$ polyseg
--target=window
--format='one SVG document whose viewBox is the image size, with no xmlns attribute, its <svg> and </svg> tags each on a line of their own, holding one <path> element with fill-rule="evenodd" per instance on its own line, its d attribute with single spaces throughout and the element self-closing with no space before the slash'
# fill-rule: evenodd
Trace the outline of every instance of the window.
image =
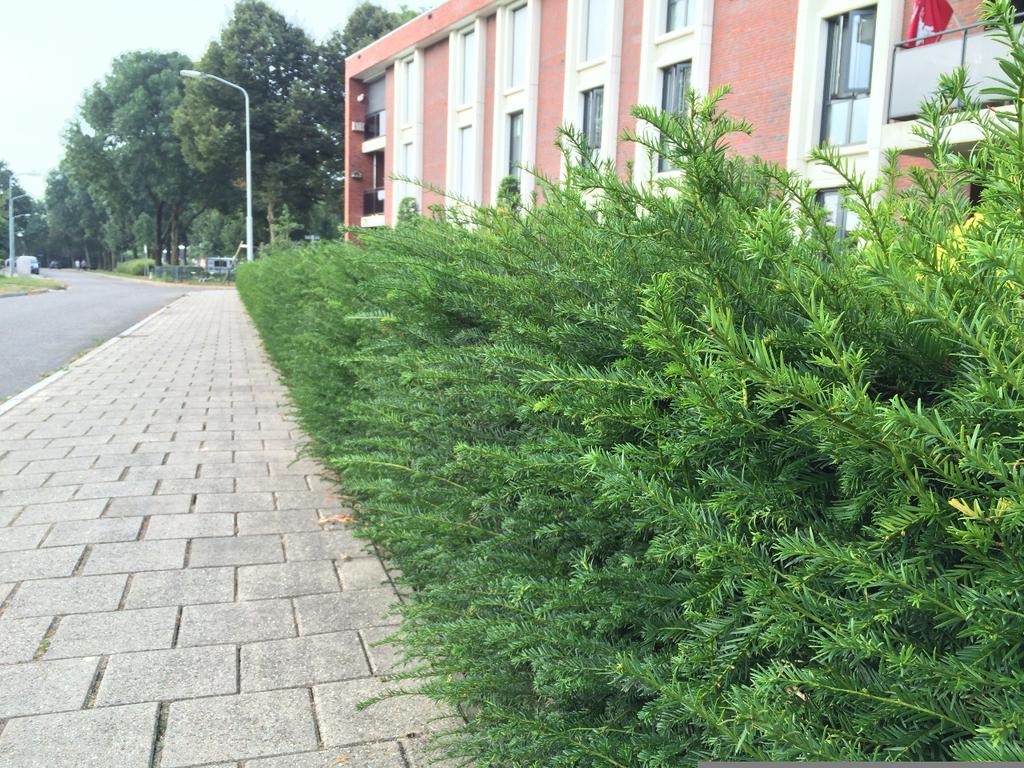
<svg viewBox="0 0 1024 768">
<path fill-rule="evenodd" d="M 588 147 L 595 158 L 598 154 L 601 146 L 603 115 L 603 87 L 599 87 L 583 92 L 583 108 L 582 131 Z"/>
<path fill-rule="evenodd" d="M 469 31 L 461 35 L 461 68 L 459 88 L 459 105 L 466 105 L 474 101 L 476 92 L 478 65 L 476 53 L 476 40 L 474 31 Z"/>
<path fill-rule="evenodd" d="M 850 12 L 829 20 L 826 80 L 822 121 L 822 141 L 835 145 L 861 144 L 867 140 L 868 116 L 876 11 L 873 7 Z"/>
<path fill-rule="evenodd" d="M 693 20 L 693 0 L 666 0 L 665 33 L 672 32 L 689 26 Z"/>
<path fill-rule="evenodd" d="M 612 0 L 585 0 L 585 18 L 584 61 L 589 62 L 604 58 L 608 52 L 609 36 L 611 28 L 610 9 Z"/>
<path fill-rule="evenodd" d="M 817 193 L 817 202 L 826 209 L 827 214 L 826 221 L 837 229 L 837 239 L 844 239 L 848 237 L 850 232 L 859 225 L 859 218 L 856 213 L 845 208 L 839 191 L 835 189 L 822 190 Z"/>
<path fill-rule="evenodd" d="M 522 142 L 523 120 L 523 111 L 508 114 L 508 125 L 509 145 L 507 173 L 520 179 L 521 171 L 519 165 L 522 160 Z"/>
<path fill-rule="evenodd" d="M 458 129 L 458 147 L 457 194 L 464 198 L 470 199 L 474 198 L 474 173 L 475 169 L 474 154 L 474 131 L 473 126 L 465 126 Z"/>
<path fill-rule="evenodd" d="M 386 131 L 385 111 L 386 105 L 385 79 L 381 77 L 366 86 L 366 113 L 364 127 L 364 138 L 368 139 L 385 135 Z"/>
<path fill-rule="evenodd" d="M 413 80 L 413 71 L 414 63 L 413 59 L 408 59 L 401 63 L 402 79 L 401 87 L 403 96 L 402 105 L 402 113 L 401 118 L 404 124 L 411 123 L 413 120 L 414 109 Z"/>
<path fill-rule="evenodd" d="M 520 87 L 526 84 L 527 72 L 527 59 L 529 39 L 528 20 L 528 6 L 522 6 L 512 11 L 510 15 L 510 38 L 509 43 L 510 55 L 508 87 Z"/>
<path fill-rule="evenodd" d="M 681 62 L 662 69 L 662 91 L 661 108 L 664 112 L 679 114 L 684 113 L 686 105 L 685 92 L 689 88 L 691 67 L 691 62 Z M 664 156 L 658 156 L 658 172 L 665 172 L 672 169 L 672 165 Z"/>
</svg>

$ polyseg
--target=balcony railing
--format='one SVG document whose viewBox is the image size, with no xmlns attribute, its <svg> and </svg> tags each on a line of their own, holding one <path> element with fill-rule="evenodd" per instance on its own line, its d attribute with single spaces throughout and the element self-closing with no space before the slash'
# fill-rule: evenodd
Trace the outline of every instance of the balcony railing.
<svg viewBox="0 0 1024 768">
<path fill-rule="evenodd" d="M 386 135 L 386 110 L 381 110 L 366 115 L 364 123 L 364 141 L 374 138 Z"/>
<path fill-rule="evenodd" d="M 363 196 L 363 216 L 369 216 L 384 213 L 384 208 L 385 192 L 383 187 L 367 190 Z"/>
<path fill-rule="evenodd" d="M 992 85 L 1003 75 L 996 60 L 1006 55 L 1006 45 L 996 38 L 987 22 L 977 22 L 972 24 L 946 30 L 936 34 L 903 40 L 895 46 L 892 59 L 891 84 L 888 111 L 889 122 L 919 117 L 921 103 L 931 97 L 937 89 L 942 75 L 950 74 L 960 66 L 966 70 L 970 92 L 977 97 L 984 98 L 983 89 Z M 939 38 L 937 42 L 919 45 L 921 41 Z M 1018 14 L 1019 21 L 1024 14 Z"/>
</svg>

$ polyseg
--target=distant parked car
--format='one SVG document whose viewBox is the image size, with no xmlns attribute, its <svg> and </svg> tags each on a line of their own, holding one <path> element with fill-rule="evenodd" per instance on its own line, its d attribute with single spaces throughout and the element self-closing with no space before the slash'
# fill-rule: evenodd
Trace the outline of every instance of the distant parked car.
<svg viewBox="0 0 1024 768">
<path fill-rule="evenodd" d="M 48 269 L 61 269 L 61 263 L 56 260 L 50 260 L 48 264 Z"/>
<path fill-rule="evenodd" d="M 40 271 L 40 267 L 38 258 L 34 257 L 30 257 L 30 273 L 38 275 Z"/>
</svg>

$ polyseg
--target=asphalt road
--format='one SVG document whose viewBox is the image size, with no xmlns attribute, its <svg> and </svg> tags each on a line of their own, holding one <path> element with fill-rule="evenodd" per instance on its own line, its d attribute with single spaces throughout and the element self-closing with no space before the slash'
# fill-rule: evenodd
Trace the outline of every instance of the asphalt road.
<svg viewBox="0 0 1024 768">
<path fill-rule="evenodd" d="M 67 290 L 40 294 L 0 298 L 0 401 L 18 393 L 61 366 L 77 354 L 113 337 L 184 293 L 185 289 L 179 286 L 152 285 L 141 281 L 114 278 L 70 270 L 42 270 L 43 276 L 55 278 L 68 286 Z"/>
</svg>

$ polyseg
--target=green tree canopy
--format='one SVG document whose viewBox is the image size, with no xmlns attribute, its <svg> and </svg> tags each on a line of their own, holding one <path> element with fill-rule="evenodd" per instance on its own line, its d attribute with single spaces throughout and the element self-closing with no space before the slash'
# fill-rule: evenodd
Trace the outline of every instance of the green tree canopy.
<svg viewBox="0 0 1024 768">
<path fill-rule="evenodd" d="M 351 55 L 418 15 L 419 11 L 403 6 L 397 11 L 387 10 L 367 0 L 363 1 L 351 13 L 342 31 L 336 34 L 337 41 L 346 56 Z"/>
</svg>

